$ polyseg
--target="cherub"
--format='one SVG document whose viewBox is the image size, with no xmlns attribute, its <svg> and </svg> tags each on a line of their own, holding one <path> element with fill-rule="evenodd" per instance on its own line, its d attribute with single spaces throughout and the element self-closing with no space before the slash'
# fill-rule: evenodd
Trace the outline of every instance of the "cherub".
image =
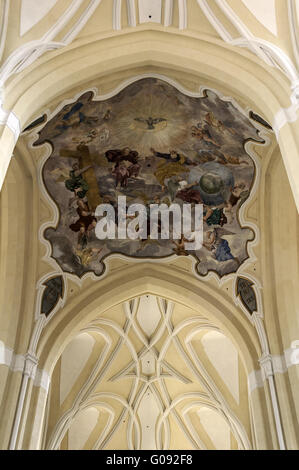
<svg viewBox="0 0 299 470">
<path fill-rule="evenodd" d="M 214 116 L 213 112 L 210 112 L 206 113 L 204 121 L 210 126 L 215 128 L 221 132 L 222 134 L 226 129 L 234 135 L 235 133 L 234 129 L 230 128 L 226 128 L 224 124 L 221 120 L 219 120 Z"/>
<path fill-rule="evenodd" d="M 245 182 L 242 181 L 236 185 L 232 188 L 231 189 L 231 194 L 226 206 L 227 210 L 231 212 L 233 207 L 237 205 L 237 204 L 240 200 L 243 201 L 247 198 L 249 194 L 249 190 L 246 190 L 246 186 Z"/>
<path fill-rule="evenodd" d="M 209 226 L 214 225 L 220 225 L 222 228 L 227 222 L 227 218 L 224 213 L 224 205 L 221 205 L 213 207 L 205 206 L 204 209 L 204 215 L 203 219 Z"/>
<path fill-rule="evenodd" d="M 103 120 L 105 121 L 109 121 L 111 117 L 111 109 L 107 109 L 107 110 L 103 116 Z"/>
<path fill-rule="evenodd" d="M 93 129 L 90 131 L 84 136 L 80 138 L 81 137 L 74 137 L 73 136 L 72 141 L 79 144 L 80 145 L 87 145 L 93 141 L 97 136 L 98 135 L 98 131 L 94 129 Z"/>
<path fill-rule="evenodd" d="M 248 161 L 246 160 L 240 160 L 240 157 L 238 156 L 233 156 L 226 154 L 224 154 L 224 155 L 226 159 L 227 163 L 234 165 L 238 165 L 242 164 L 249 165 Z"/>
<path fill-rule="evenodd" d="M 116 186 L 117 188 L 119 184 L 122 187 L 126 187 L 128 182 L 129 172 L 127 167 L 124 162 L 116 163 L 116 164 L 114 168 L 111 173 L 115 176 L 116 180 Z"/>
<path fill-rule="evenodd" d="M 99 139 L 101 143 L 102 143 L 108 140 L 110 135 L 110 132 L 108 128 L 104 127 L 105 128 L 102 128 L 99 135 Z"/>
<path fill-rule="evenodd" d="M 82 250 L 86 247 L 87 243 L 92 231 L 95 229 L 97 221 L 92 211 L 90 211 L 87 201 L 83 201 L 82 199 L 77 199 L 77 211 L 79 218 L 73 223 L 69 226 L 72 231 L 78 233 L 78 244 L 77 248 Z"/>
<path fill-rule="evenodd" d="M 209 250 L 212 254 L 212 255 L 216 260 L 221 262 L 225 261 L 234 260 L 239 261 L 232 254 L 228 241 L 222 237 L 226 235 L 233 235 L 233 233 L 226 230 L 218 228 L 213 229 L 206 232 L 206 238 L 204 242 L 203 241 L 203 246 Z"/>
<path fill-rule="evenodd" d="M 83 266 L 88 266 L 92 260 L 93 261 L 95 258 L 95 257 L 99 255 L 103 249 L 103 248 L 98 249 L 96 248 L 86 248 L 82 250 L 77 249 L 76 252 L 77 257 L 79 258 L 80 262 Z"/>
<path fill-rule="evenodd" d="M 167 183 L 167 187 L 168 191 L 171 201 L 174 201 L 175 198 L 178 190 L 179 190 L 180 186 L 179 177 L 180 176 L 176 175 L 173 178 L 169 178 L 168 182 Z"/>
<path fill-rule="evenodd" d="M 132 163 L 128 168 L 129 177 L 132 178 L 138 178 L 141 167 L 141 166 L 138 162 L 136 163 Z"/>
<path fill-rule="evenodd" d="M 61 133 L 65 131 L 70 127 L 74 129 L 76 128 L 83 122 L 89 125 L 91 125 L 99 120 L 97 116 L 89 116 L 84 113 L 82 109 L 84 103 L 78 102 L 71 106 L 67 106 L 63 111 L 65 112 L 59 114 L 56 119 L 56 123 L 55 128 Z"/>
<path fill-rule="evenodd" d="M 195 137 L 199 139 L 199 140 L 203 140 L 208 143 L 211 143 L 217 147 L 221 147 L 220 146 L 212 137 L 207 127 L 208 126 L 201 127 L 200 123 L 198 123 L 197 126 L 192 126 L 191 129 L 191 133 L 192 137 Z"/>
<path fill-rule="evenodd" d="M 188 203 L 192 203 L 197 204 L 202 203 L 202 200 L 200 192 L 198 189 L 199 183 L 199 181 L 195 181 L 191 183 L 189 183 L 185 180 L 181 180 L 180 182 L 179 180 L 179 190 L 176 195 L 176 197 Z"/>
<path fill-rule="evenodd" d="M 66 183 L 64 182 L 68 179 L 70 170 L 68 168 L 64 167 L 59 167 L 61 168 L 55 168 L 54 170 L 50 171 L 50 174 L 54 176 L 57 183 L 61 182 Z"/>
<path fill-rule="evenodd" d="M 82 175 L 85 172 L 92 167 L 91 165 L 87 166 L 84 168 L 80 169 L 78 163 L 74 163 L 72 166 L 72 170 L 70 170 L 69 175 L 69 179 L 65 179 L 65 187 L 70 191 L 74 192 L 75 196 L 76 196 L 82 199 L 86 196 L 86 192 L 87 193 L 89 188 L 88 184 L 84 179 Z"/>
<path fill-rule="evenodd" d="M 162 153 L 157 151 L 153 148 L 150 148 L 151 151 L 155 157 L 161 159 L 161 161 L 158 165 L 154 174 L 158 181 L 161 186 L 161 190 L 165 192 L 166 185 L 165 180 L 174 176 L 179 175 L 190 172 L 190 169 L 188 167 L 197 165 L 187 157 L 175 150 L 172 150 L 168 153 Z"/>
</svg>

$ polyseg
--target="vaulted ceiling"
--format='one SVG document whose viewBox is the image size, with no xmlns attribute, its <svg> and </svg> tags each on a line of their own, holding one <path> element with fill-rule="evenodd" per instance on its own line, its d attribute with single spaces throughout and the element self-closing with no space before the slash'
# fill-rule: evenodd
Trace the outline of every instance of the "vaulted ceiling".
<svg viewBox="0 0 299 470">
<path fill-rule="evenodd" d="M 113 307 L 84 328 L 65 348 L 54 370 L 48 412 L 48 433 L 45 443 L 46 448 L 81 449 L 246 449 L 251 447 L 247 381 L 243 364 L 235 347 L 219 328 L 197 312 L 184 306 L 150 295 L 144 295 L 129 302 Z"/>
<path fill-rule="evenodd" d="M 221 0 L 151 0 L 49 0 L 42 2 L 34 0 L 14 0 L 13 4 L 8 0 L 3 0 L 1 4 L 1 21 L 0 52 L 2 59 L 2 65 L 0 69 L 0 78 L 3 84 L 12 74 L 20 72 L 48 50 L 61 48 L 75 41 L 82 41 L 89 36 L 101 34 L 103 38 L 111 35 L 116 36 L 133 29 L 153 29 L 168 30 L 183 35 L 197 35 L 220 39 L 231 45 L 248 49 L 268 65 L 278 67 L 288 75 L 291 80 L 295 81 L 298 64 L 298 6 L 294 0 Z"/>
<path fill-rule="evenodd" d="M 13 354 L 34 366 L 31 408 L 18 404 L 24 414 L 36 406 L 46 420 L 27 424 L 26 446 L 63 449 L 163 448 L 230 449 L 275 446 L 285 447 L 275 388 L 264 393 L 265 381 L 289 367 L 284 358 L 293 337 L 284 327 L 286 311 L 295 317 L 298 272 L 295 253 L 298 239 L 295 224 L 296 210 L 290 186 L 299 209 L 299 197 L 296 120 L 299 107 L 298 1 L 289 0 L 2 0 L 0 7 L 0 139 L 0 159 L 1 219 L 1 267 L 0 297 L 5 305 L 4 343 L 11 355 L 9 366 L 15 367 Z M 231 233 L 223 234 L 233 253 L 225 261 L 212 256 L 213 242 L 198 258 L 199 263 L 172 247 L 166 259 L 132 259 L 131 253 L 113 253 L 101 266 L 97 258 L 92 259 L 101 276 L 94 275 L 87 262 L 97 251 L 78 253 L 77 238 L 69 229 L 77 210 L 68 203 L 73 195 L 64 184 L 74 163 L 68 153 L 84 142 L 97 152 L 99 176 L 113 169 L 104 153 L 130 144 L 147 158 L 154 129 L 136 96 L 137 80 L 159 83 L 164 94 L 171 86 L 180 99 L 163 108 L 159 100 L 160 131 L 167 127 L 173 115 L 182 111 L 180 118 L 181 146 L 190 158 L 210 158 L 236 175 L 239 184 L 245 173 L 248 180 L 246 197 L 238 209 L 240 227 L 247 232 L 242 258 L 238 259 L 239 239 Z M 77 271 L 70 269 L 59 244 L 51 246 L 44 232 L 59 227 L 61 214 L 62 225 L 72 238 L 71 260 L 80 265 Z M 201 99 L 206 95 L 210 107 L 184 115 L 187 100 Z M 15 420 L 11 448 L 23 446 L 21 424 Z M 119 117 L 119 100 L 133 89 L 135 108 L 127 100 Z M 114 105 L 110 122 L 104 122 L 111 98 Z M 200 123 L 208 127 L 208 142 L 201 137 Z M 65 215 L 54 201 L 58 192 Z M 55 131 L 55 146 L 46 132 Z M 112 142 L 101 144 L 114 131 Z M 157 132 L 156 142 L 165 145 Z M 194 150 L 182 145 L 191 141 Z M 168 140 L 162 152 L 170 151 Z M 247 124 L 248 134 L 239 132 Z M 49 162 L 48 176 L 42 172 Z M 229 117 L 229 107 L 237 118 Z M 258 404 L 253 411 L 248 404 Z"/>
</svg>

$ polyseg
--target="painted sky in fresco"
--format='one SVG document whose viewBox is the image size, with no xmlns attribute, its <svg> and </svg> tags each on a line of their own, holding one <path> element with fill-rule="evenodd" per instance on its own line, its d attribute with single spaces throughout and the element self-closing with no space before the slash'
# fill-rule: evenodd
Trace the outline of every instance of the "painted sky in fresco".
<svg viewBox="0 0 299 470">
<path fill-rule="evenodd" d="M 62 270 L 81 276 L 90 271 L 99 276 L 104 270 L 103 259 L 112 253 L 141 258 L 160 258 L 174 255 L 196 257 L 198 274 L 205 275 L 210 271 L 215 271 L 220 276 L 234 272 L 248 258 L 247 243 L 254 238 L 253 230 L 240 227 L 238 214 L 240 207 L 249 196 L 255 178 L 255 164 L 243 147 L 247 140 L 263 141 L 253 123 L 230 102 L 222 99 L 213 91 L 206 90 L 203 97 L 197 98 L 186 96 L 171 85 L 159 79 L 147 78 L 133 83 L 113 97 L 104 101 L 95 100 L 92 92 L 84 93 L 77 101 L 67 105 L 42 128 L 35 146 L 50 141 L 53 151 L 43 166 L 43 179 L 47 191 L 59 209 L 60 217 L 57 227 L 48 227 L 43 236 L 51 243 L 53 256 Z M 97 205 L 104 202 L 117 207 L 117 196 L 126 196 L 128 204 L 141 203 L 149 207 L 152 203 L 203 204 L 204 212 L 204 245 L 199 251 L 185 252 L 185 240 L 129 240 L 98 240 L 95 235 L 96 218 L 94 214 Z"/>
</svg>

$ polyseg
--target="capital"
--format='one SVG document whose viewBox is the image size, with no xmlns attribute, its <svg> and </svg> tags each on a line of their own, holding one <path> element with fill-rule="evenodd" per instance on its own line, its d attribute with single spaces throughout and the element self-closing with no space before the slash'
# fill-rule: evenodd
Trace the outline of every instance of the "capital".
<svg viewBox="0 0 299 470">
<path fill-rule="evenodd" d="M 259 360 L 259 362 L 261 366 L 262 373 L 264 377 L 264 378 L 268 379 L 269 377 L 274 375 L 273 364 L 273 360 L 271 354 L 264 354 Z"/>
</svg>

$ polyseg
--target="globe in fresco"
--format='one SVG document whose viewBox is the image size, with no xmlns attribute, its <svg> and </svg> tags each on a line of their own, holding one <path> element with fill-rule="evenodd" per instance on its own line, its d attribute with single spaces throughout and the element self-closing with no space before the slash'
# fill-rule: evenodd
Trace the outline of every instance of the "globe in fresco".
<svg viewBox="0 0 299 470">
<path fill-rule="evenodd" d="M 217 193 L 223 188 L 224 184 L 222 178 L 218 175 L 214 173 L 210 172 L 211 173 L 207 173 L 202 176 L 199 183 L 200 187 L 205 193 L 210 194 L 215 194 Z"/>
<path fill-rule="evenodd" d="M 198 182 L 198 184 L 192 188 L 199 190 L 204 204 L 210 206 L 216 206 L 225 203 L 230 198 L 231 191 L 234 186 L 234 177 L 232 171 L 227 167 L 216 162 L 206 162 L 192 172 L 189 178 L 189 182 Z"/>
</svg>

